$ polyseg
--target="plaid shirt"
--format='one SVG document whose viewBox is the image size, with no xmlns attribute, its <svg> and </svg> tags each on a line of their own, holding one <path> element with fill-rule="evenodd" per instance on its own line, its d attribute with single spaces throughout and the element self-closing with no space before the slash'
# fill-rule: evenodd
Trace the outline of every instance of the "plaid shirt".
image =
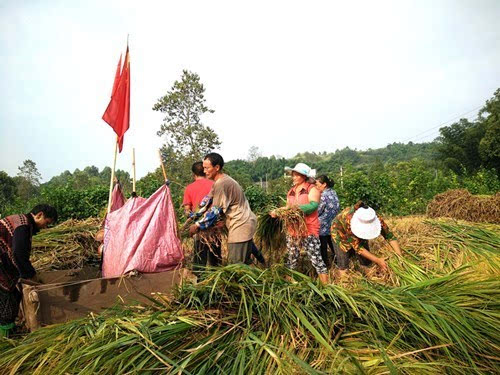
<svg viewBox="0 0 500 375">
<path fill-rule="evenodd" d="M 347 252 L 352 248 L 357 252 L 359 252 L 364 249 L 368 250 L 368 240 L 360 239 L 353 234 L 351 230 L 351 220 L 356 210 L 361 206 L 361 202 L 358 202 L 353 206 L 345 208 L 334 220 L 331 228 L 332 238 L 342 251 Z M 396 238 L 382 218 L 377 214 L 381 224 L 381 234 L 387 241 L 396 240 Z"/>
</svg>

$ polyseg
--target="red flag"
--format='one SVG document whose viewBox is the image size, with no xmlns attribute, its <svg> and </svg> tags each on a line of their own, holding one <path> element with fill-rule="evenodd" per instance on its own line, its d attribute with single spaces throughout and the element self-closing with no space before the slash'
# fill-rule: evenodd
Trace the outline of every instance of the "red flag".
<svg viewBox="0 0 500 375">
<path fill-rule="evenodd" d="M 112 98 L 118 86 L 120 79 L 121 71 L 122 59 L 122 55 L 120 55 L 119 63 L 118 63 L 113 86 L 112 90 L 111 97 Z"/>
<path fill-rule="evenodd" d="M 116 74 L 115 79 L 114 86 L 111 99 L 105 112 L 103 115 L 102 119 L 111 126 L 117 135 L 118 139 L 119 149 L 120 153 L 122 151 L 124 135 L 129 128 L 130 112 L 130 67 L 129 50 L 127 45 L 127 49 L 125 59 L 118 83 Z"/>
</svg>

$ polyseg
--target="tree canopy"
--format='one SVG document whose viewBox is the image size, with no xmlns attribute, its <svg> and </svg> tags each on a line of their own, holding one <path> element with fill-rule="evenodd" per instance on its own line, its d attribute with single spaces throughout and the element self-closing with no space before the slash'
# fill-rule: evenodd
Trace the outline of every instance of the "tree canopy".
<svg viewBox="0 0 500 375">
<path fill-rule="evenodd" d="M 184 70 L 180 81 L 175 81 L 171 89 L 165 96 L 161 97 L 153 107 L 154 111 L 159 111 L 165 114 L 164 122 L 157 133 L 161 137 L 165 137 L 165 143 L 162 148 L 162 155 L 169 167 L 188 164 L 201 159 L 204 155 L 219 147 L 221 143 L 218 136 L 213 129 L 202 124 L 202 116 L 207 113 L 211 113 L 215 111 L 207 107 L 204 95 L 205 89 L 198 74 Z"/>
</svg>

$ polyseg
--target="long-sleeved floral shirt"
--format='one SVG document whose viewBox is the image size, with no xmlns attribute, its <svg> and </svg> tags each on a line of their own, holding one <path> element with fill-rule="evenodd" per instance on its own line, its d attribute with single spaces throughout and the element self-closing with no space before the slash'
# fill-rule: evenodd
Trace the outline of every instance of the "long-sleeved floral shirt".
<svg viewBox="0 0 500 375">
<path fill-rule="evenodd" d="M 333 221 L 331 227 L 332 239 L 343 252 L 348 252 L 352 247 L 357 253 L 364 249 L 369 251 L 368 240 L 361 239 L 353 234 L 351 228 L 351 221 L 355 211 L 361 206 L 362 202 L 358 202 L 353 206 L 345 208 Z M 387 241 L 396 240 L 396 238 L 382 218 L 377 214 L 381 224 L 381 234 Z"/>
<path fill-rule="evenodd" d="M 216 222 L 220 220 L 223 213 L 221 207 L 217 207 L 212 205 L 213 199 L 209 194 L 203 198 L 198 207 L 200 207 L 198 211 L 190 214 L 189 217 L 195 220 L 199 225 L 200 230 L 205 230 L 215 225 Z"/>
<path fill-rule="evenodd" d="M 319 234 L 320 236 L 329 235 L 332 222 L 335 217 L 338 213 L 340 208 L 338 196 L 334 190 L 328 188 L 322 192 L 320 201 L 318 209 L 318 214 L 320 222 L 320 229 Z"/>
</svg>

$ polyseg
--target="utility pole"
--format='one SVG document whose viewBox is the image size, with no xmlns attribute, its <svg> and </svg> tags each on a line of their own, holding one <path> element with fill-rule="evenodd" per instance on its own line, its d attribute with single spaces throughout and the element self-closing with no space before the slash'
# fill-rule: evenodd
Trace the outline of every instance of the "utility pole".
<svg viewBox="0 0 500 375">
<path fill-rule="evenodd" d="M 341 187 L 343 190 L 343 168 L 344 167 L 340 166 L 340 173 Z"/>
</svg>

